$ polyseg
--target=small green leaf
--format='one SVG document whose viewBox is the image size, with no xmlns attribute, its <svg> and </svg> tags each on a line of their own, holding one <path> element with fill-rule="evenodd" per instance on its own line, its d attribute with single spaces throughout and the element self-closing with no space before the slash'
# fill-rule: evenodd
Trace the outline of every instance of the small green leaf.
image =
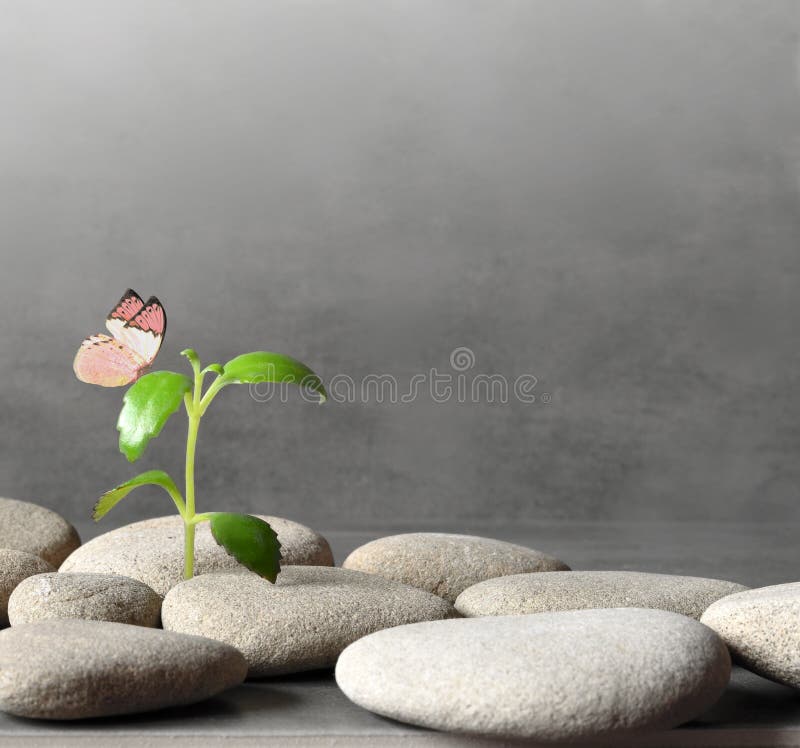
<svg viewBox="0 0 800 748">
<path fill-rule="evenodd" d="M 222 546 L 241 564 L 274 584 L 280 571 L 280 545 L 276 533 L 268 523 L 254 516 L 234 513 L 212 513 L 210 519 L 210 528 L 215 541 Z"/>
<path fill-rule="evenodd" d="M 158 371 L 143 376 L 128 389 L 124 397 L 124 404 L 119 416 L 117 428 L 120 433 L 119 442 L 120 450 L 130 462 L 136 461 L 143 453 L 149 441 L 158 435 L 171 414 L 177 410 L 181 403 L 185 393 L 190 391 L 192 387 L 191 380 L 183 374 L 167 371 Z"/>
<path fill-rule="evenodd" d="M 288 356 L 276 353 L 262 351 L 249 353 L 238 356 L 225 364 L 221 378 L 221 384 L 240 383 L 259 383 L 264 382 L 291 383 L 311 389 L 320 395 L 320 402 L 324 402 L 327 398 L 327 394 L 320 378 L 306 365 Z"/>
<path fill-rule="evenodd" d="M 183 500 L 179 490 L 169 475 L 161 470 L 152 470 L 143 473 L 119 485 L 102 495 L 95 505 L 92 514 L 93 519 L 97 521 L 107 514 L 120 500 L 137 487 L 150 484 L 159 485 L 165 489 L 173 499 L 180 513 L 183 514 Z"/>
</svg>

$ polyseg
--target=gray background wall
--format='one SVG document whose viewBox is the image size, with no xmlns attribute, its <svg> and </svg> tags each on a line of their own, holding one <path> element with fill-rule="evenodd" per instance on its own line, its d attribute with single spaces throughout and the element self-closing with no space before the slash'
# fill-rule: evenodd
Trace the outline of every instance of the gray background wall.
<svg viewBox="0 0 800 748">
<path fill-rule="evenodd" d="M 176 415 L 137 466 L 117 453 L 115 423 L 122 393 L 76 382 L 70 364 L 81 338 L 100 329 L 107 310 L 127 286 L 163 299 L 170 327 L 158 367 L 181 369 L 180 349 L 193 345 L 208 362 L 262 347 L 304 359 L 324 376 L 390 373 L 402 381 L 433 366 L 448 372 L 450 351 L 466 345 L 476 353 L 474 373 L 535 374 L 553 403 L 352 403 L 318 408 L 302 402 L 255 404 L 244 387 L 223 392 L 204 422 L 198 456 L 199 506 L 280 513 L 323 528 L 534 524 L 545 519 L 796 520 L 800 479 L 800 389 L 798 138 L 797 2 L 688 1 L 326 0 L 0 1 L 0 413 L 0 494 L 44 503 L 74 520 L 85 517 L 97 494 L 144 468 L 162 467 L 180 477 L 185 419 Z M 145 491 L 116 508 L 106 527 L 170 510 L 161 493 Z"/>
</svg>

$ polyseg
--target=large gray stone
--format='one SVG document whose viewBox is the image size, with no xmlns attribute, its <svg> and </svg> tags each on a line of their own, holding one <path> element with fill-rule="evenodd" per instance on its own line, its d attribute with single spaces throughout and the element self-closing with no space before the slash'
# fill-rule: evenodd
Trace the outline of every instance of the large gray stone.
<svg viewBox="0 0 800 748">
<path fill-rule="evenodd" d="M 353 643 L 341 654 L 336 669 L 337 684 L 353 702 L 381 715 L 435 729 L 500 738 L 515 738 L 542 741 L 577 741 L 635 731 L 672 728 L 702 713 L 720 697 L 728 681 L 731 667 L 728 652 L 720 638 L 696 620 L 665 611 L 634 609 L 599 609 L 530 615 L 463 619 L 415 624 L 381 631 Z"/>
<path fill-rule="evenodd" d="M 0 548 L 9 548 L 25 551 L 41 557 L 54 567 L 58 567 L 68 555 L 80 545 L 80 539 L 75 528 L 55 512 L 32 503 L 5 498 L 0 498 Z"/>
<path fill-rule="evenodd" d="M 56 571 L 52 565 L 39 556 L 23 551 L 12 549 L 0 548 L 0 625 L 7 626 L 9 622 L 8 613 L 8 605 L 11 594 L 22 581 L 31 576 L 45 572 Z"/>
<path fill-rule="evenodd" d="M 232 644 L 246 656 L 252 677 L 290 673 L 333 666 L 340 652 L 350 643 L 377 630 L 406 623 L 445 618 L 456 614 L 451 604 L 422 590 L 361 572 L 325 567 L 289 566 L 283 568 L 275 586 L 248 571 L 202 575 L 176 586 L 165 597 L 162 607 L 162 621 L 165 629 L 209 637 Z"/>
<path fill-rule="evenodd" d="M 456 609 L 466 617 L 528 614 L 541 612 L 620 607 L 651 608 L 670 611 L 698 619 L 709 605 L 721 597 L 748 589 L 737 583 L 714 579 L 629 571 L 566 571 L 505 576 L 485 581 L 468 588 L 460 594 L 455 603 Z"/>
<path fill-rule="evenodd" d="M 502 541 L 483 537 L 438 533 L 410 533 L 379 538 L 354 550 L 343 563 L 342 567 L 375 574 L 423 589 L 453 602 L 464 589 L 484 580 L 505 575 L 534 572 L 569 570 L 568 566 L 559 560 L 536 550 Z"/>
<path fill-rule="evenodd" d="M 200 701 L 242 682 L 246 674 L 246 662 L 237 650 L 220 642 L 148 628 L 117 623 L 74 620 L 50 620 L 16 626 L 0 632 L 0 709 L 19 716 L 43 719 L 76 719 L 134 713 Z"/>
<path fill-rule="evenodd" d="M 28 577 L 15 588 L 8 602 L 8 617 L 12 626 L 48 619 L 76 619 L 108 621 L 151 627 L 159 626 L 161 597 L 145 584 L 131 578 L 112 574 L 72 573 L 44 573 Z"/>
<path fill-rule="evenodd" d="M 717 601 L 706 610 L 701 619 L 703 623 L 715 630 L 727 644 L 735 660 L 751 671 L 770 679 L 800 689 L 800 581 L 754 589 L 734 594 Z"/>
<path fill-rule="evenodd" d="M 79 548 L 66 559 L 59 570 L 63 572 L 88 572 L 121 574 L 142 581 L 162 596 L 173 586 L 183 581 L 184 555 L 183 524 L 179 516 L 167 516 L 133 523 L 100 535 Z M 333 558 L 329 545 L 323 537 L 307 527 L 289 520 L 269 516 L 257 515 L 272 525 L 281 544 L 282 563 L 289 565 L 312 565 L 333 566 Z M 237 569 L 239 565 L 212 537 L 208 523 L 197 525 L 195 541 L 195 574 Z"/>
</svg>

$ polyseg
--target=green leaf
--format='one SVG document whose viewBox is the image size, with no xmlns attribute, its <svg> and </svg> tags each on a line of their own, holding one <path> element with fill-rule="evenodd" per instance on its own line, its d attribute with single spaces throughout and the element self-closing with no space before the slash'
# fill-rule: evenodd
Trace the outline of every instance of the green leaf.
<svg viewBox="0 0 800 748">
<path fill-rule="evenodd" d="M 119 442 L 120 450 L 130 462 L 136 461 L 143 453 L 149 441 L 158 435 L 171 414 L 177 410 L 183 400 L 184 394 L 192 389 L 192 381 L 183 374 L 167 371 L 158 371 L 143 376 L 128 389 L 124 397 L 124 404 L 117 423 L 117 428 L 120 433 Z"/>
<path fill-rule="evenodd" d="M 275 532 L 268 523 L 254 516 L 234 513 L 215 513 L 210 516 L 210 528 L 215 541 L 222 546 L 241 564 L 274 584 L 280 571 L 281 547 Z"/>
<path fill-rule="evenodd" d="M 93 519 L 97 521 L 107 514 L 118 502 L 139 486 L 152 484 L 161 486 L 169 493 L 182 515 L 185 507 L 179 490 L 170 476 L 162 470 L 152 470 L 143 473 L 119 485 L 102 495 L 95 505 L 92 514 Z"/>
<path fill-rule="evenodd" d="M 312 390 L 320 394 L 320 402 L 324 402 L 327 398 L 327 394 L 319 376 L 303 363 L 292 358 L 281 354 L 261 351 L 244 354 L 233 359 L 224 365 L 220 383 L 224 385 L 235 383 L 259 383 L 263 382 L 292 383 Z"/>
<path fill-rule="evenodd" d="M 194 365 L 200 366 L 200 361 L 198 355 L 194 349 L 187 348 L 181 351 L 180 355 L 184 356 Z"/>
</svg>

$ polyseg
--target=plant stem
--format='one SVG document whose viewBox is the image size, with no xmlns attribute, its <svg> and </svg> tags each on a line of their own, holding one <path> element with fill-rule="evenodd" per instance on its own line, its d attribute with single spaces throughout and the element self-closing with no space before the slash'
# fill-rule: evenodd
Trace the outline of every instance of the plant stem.
<svg viewBox="0 0 800 748">
<path fill-rule="evenodd" d="M 187 440 L 185 474 L 185 496 L 187 519 L 191 519 L 195 513 L 194 471 L 195 451 L 200 419 L 199 415 L 190 414 Z"/>
<path fill-rule="evenodd" d="M 208 388 L 206 392 L 198 402 L 200 416 L 202 416 L 214 398 L 218 393 L 227 383 L 222 377 L 217 377 Z"/>
<path fill-rule="evenodd" d="M 184 579 L 191 579 L 194 573 L 194 544 L 196 523 L 210 520 L 210 514 L 195 515 L 194 464 L 197 438 L 200 420 L 216 394 L 225 384 L 221 377 L 222 367 L 217 364 L 213 364 L 201 370 L 201 363 L 195 351 L 191 349 L 181 351 L 190 361 L 194 374 L 194 386 L 191 396 L 187 393 L 184 398 L 188 421 L 185 472 L 185 509 L 182 513 L 185 537 L 184 566 Z M 217 373 L 217 379 L 211 384 L 204 397 L 202 391 L 204 375 L 210 372 Z"/>
<path fill-rule="evenodd" d="M 184 579 L 192 579 L 194 571 L 194 550 L 195 524 L 191 522 L 185 522 L 184 533 L 185 531 L 185 546 L 184 557 L 185 561 L 184 574 Z"/>
<path fill-rule="evenodd" d="M 200 421 L 202 414 L 200 405 L 203 377 L 203 373 L 200 369 L 200 361 L 192 350 L 189 356 L 194 373 L 194 386 L 192 396 L 186 395 L 185 402 L 188 420 L 188 429 L 186 451 L 185 474 L 185 489 L 184 493 L 185 501 L 184 528 L 185 539 L 184 562 L 184 579 L 191 579 L 194 573 L 194 564 L 195 512 L 194 465 L 197 439 Z"/>
<path fill-rule="evenodd" d="M 193 576 L 194 564 L 194 545 L 195 525 L 192 521 L 195 514 L 194 467 L 196 444 L 200 420 L 200 416 L 193 407 L 187 410 L 189 423 L 187 439 L 185 473 L 185 496 L 186 512 L 184 520 L 185 528 L 185 563 L 184 578 L 189 579 Z"/>
</svg>

